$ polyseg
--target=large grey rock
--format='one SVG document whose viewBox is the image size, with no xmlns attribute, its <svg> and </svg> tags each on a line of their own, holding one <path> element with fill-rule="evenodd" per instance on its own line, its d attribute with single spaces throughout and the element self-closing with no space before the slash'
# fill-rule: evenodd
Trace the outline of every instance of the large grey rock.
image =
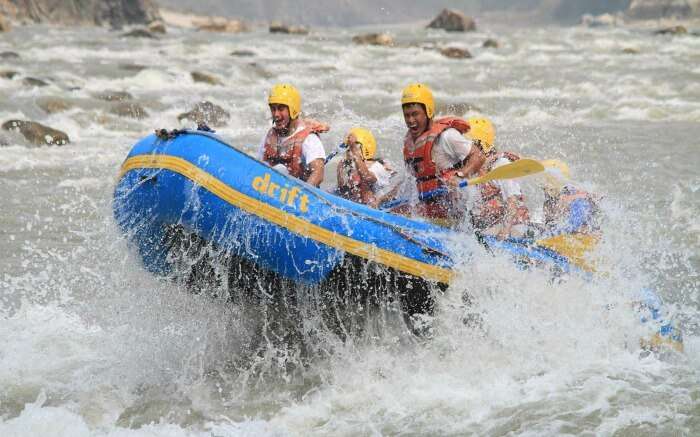
<svg viewBox="0 0 700 437">
<path fill-rule="evenodd" d="M 352 38 L 352 41 L 357 44 L 369 45 L 388 46 L 394 46 L 394 39 L 389 35 L 385 33 L 370 33 L 366 34 L 357 35 Z"/>
<path fill-rule="evenodd" d="M 457 31 L 461 32 L 470 31 L 476 31 L 476 26 L 475 21 L 470 17 L 465 16 L 462 12 L 455 10 L 447 9 L 443 9 L 438 16 L 433 19 L 427 26 L 429 28 L 443 29 L 447 31 Z"/>
<path fill-rule="evenodd" d="M 218 86 L 223 85 L 222 81 L 216 77 L 210 74 L 197 71 L 193 71 L 195 72 L 191 72 L 191 76 L 194 82 L 205 83 L 211 85 L 216 85 Z"/>
<path fill-rule="evenodd" d="M 0 14 L 6 14 L 14 19 L 22 21 L 30 21 L 63 25 L 109 25 L 116 28 L 129 24 L 146 24 L 161 18 L 155 0 L 0 0 Z"/>
<path fill-rule="evenodd" d="M 67 134 L 63 132 L 33 121 L 17 120 L 9 120 L 2 124 L 2 129 L 10 131 L 17 131 L 23 135 L 29 142 L 35 145 L 63 145 L 69 143 L 69 138 Z"/>
<path fill-rule="evenodd" d="M 133 102 L 116 102 L 110 109 L 110 113 L 123 117 L 138 119 L 142 119 L 148 116 L 148 114 L 144 108 L 140 104 Z"/>
<path fill-rule="evenodd" d="M 456 47 L 447 47 L 441 49 L 440 52 L 443 56 L 454 59 L 464 59 L 472 57 L 469 51 L 465 49 Z"/>
<path fill-rule="evenodd" d="M 197 103 L 191 111 L 178 115 L 178 122 L 186 119 L 198 124 L 203 123 L 213 127 L 218 127 L 225 126 L 228 122 L 230 118 L 230 114 L 221 107 L 208 101 L 204 101 Z"/>
<path fill-rule="evenodd" d="M 309 29 L 303 26 L 296 26 L 288 25 L 278 22 L 271 22 L 269 28 L 269 32 L 272 33 L 295 34 L 300 35 L 306 35 L 309 33 Z"/>
<path fill-rule="evenodd" d="M 73 107 L 73 104 L 72 104 L 66 100 L 59 97 L 42 97 L 44 98 L 39 98 L 36 102 L 39 107 L 47 113 L 51 114 L 65 111 Z"/>
</svg>

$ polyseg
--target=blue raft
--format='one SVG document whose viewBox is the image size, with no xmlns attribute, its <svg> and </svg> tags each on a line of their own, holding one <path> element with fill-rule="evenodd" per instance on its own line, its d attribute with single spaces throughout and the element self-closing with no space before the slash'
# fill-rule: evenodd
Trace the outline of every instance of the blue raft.
<svg viewBox="0 0 700 437">
<path fill-rule="evenodd" d="M 350 264 L 368 266 L 399 277 L 406 281 L 416 281 L 428 287 L 446 289 L 453 275 L 453 261 L 448 242 L 457 238 L 452 230 L 420 220 L 416 220 L 378 210 L 340 198 L 275 170 L 228 144 L 212 133 L 186 130 L 164 139 L 152 134 L 133 146 L 122 166 L 114 197 L 113 208 L 118 225 L 138 249 L 147 270 L 164 276 L 172 270 L 172 259 L 169 254 L 168 233 L 175 226 L 218 248 L 241 262 L 293 283 L 315 285 L 328 281 L 337 272 Z M 525 240 L 499 240 L 485 236 L 482 242 L 497 250 L 555 267 L 560 273 L 578 269 L 575 262 L 554 251 Z M 421 300 L 432 294 L 410 284 L 407 293 L 416 292 L 415 299 Z M 418 304 L 418 309 L 429 310 L 432 306 Z"/>
</svg>

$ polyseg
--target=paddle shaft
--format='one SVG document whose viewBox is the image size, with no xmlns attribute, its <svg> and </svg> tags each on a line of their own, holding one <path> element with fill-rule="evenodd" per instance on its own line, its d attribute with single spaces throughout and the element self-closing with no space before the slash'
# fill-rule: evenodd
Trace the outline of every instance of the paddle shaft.
<svg viewBox="0 0 700 437">
<path fill-rule="evenodd" d="M 345 149 L 348 147 L 345 143 L 341 143 L 336 149 L 336 150 L 327 156 L 324 163 L 326 164 L 331 161 L 331 160 Z"/>
</svg>

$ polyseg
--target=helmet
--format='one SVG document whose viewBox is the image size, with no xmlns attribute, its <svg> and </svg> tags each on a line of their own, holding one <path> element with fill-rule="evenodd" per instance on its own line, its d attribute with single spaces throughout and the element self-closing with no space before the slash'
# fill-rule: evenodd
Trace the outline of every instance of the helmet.
<svg viewBox="0 0 700 437">
<path fill-rule="evenodd" d="M 468 121 L 470 128 L 466 135 L 473 140 L 477 140 L 481 142 L 481 147 L 484 153 L 488 153 L 494 146 L 495 134 L 495 129 L 491 121 L 485 118 L 470 118 Z"/>
<path fill-rule="evenodd" d="M 374 157 L 376 150 L 376 141 L 372 133 L 368 130 L 364 128 L 359 127 L 355 127 L 349 130 L 348 136 L 353 135 L 355 136 L 356 140 L 361 146 L 362 154 L 365 160 L 371 159 Z"/>
<path fill-rule="evenodd" d="M 268 104 L 280 104 L 285 105 L 289 108 L 290 118 L 295 119 L 299 116 L 301 109 L 301 97 L 299 92 L 293 85 L 287 84 L 276 84 L 271 88 L 268 98 Z"/>
<path fill-rule="evenodd" d="M 428 119 L 433 119 L 435 107 L 434 100 L 431 90 L 427 85 L 419 83 L 414 83 L 405 87 L 402 93 L 401 103 L 403 104 L 417 103 L 422 104 L 425 108 Z"/>
<path fill-rule="evenodd" d="M 547 170 L 543 188 L 546 194 L 552 196 L 556 196 L 562 189 L 566 187 L 566 181 L 570 179 L 570 171 L 568 165 L 561 161 L 553 159 L 541 161 Z"/>
</svg>

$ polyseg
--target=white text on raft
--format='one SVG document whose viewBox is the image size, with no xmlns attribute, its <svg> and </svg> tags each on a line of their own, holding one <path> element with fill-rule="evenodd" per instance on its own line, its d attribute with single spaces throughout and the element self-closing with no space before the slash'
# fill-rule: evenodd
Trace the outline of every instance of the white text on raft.
<svg viewBox="0 0 700 437">
<path fill-rule="evenodd" d="M 306 194 L 298 196 L 300 191 L 298 187 L 292 187 L 291 189 L 287 186 L 282 187 L 275 183 L 270 181 L 270 174 L 265 172 L 264 176 L 258 176 L 253 179 L 252 185 L 255 190 L 270 197 L 275 198 L 291 207 L 296 207 L 297 201 L 298 199 L 298 207 L 301 212 L 306 213 L 308 210 L 308 197 Z"/>
</svg>

